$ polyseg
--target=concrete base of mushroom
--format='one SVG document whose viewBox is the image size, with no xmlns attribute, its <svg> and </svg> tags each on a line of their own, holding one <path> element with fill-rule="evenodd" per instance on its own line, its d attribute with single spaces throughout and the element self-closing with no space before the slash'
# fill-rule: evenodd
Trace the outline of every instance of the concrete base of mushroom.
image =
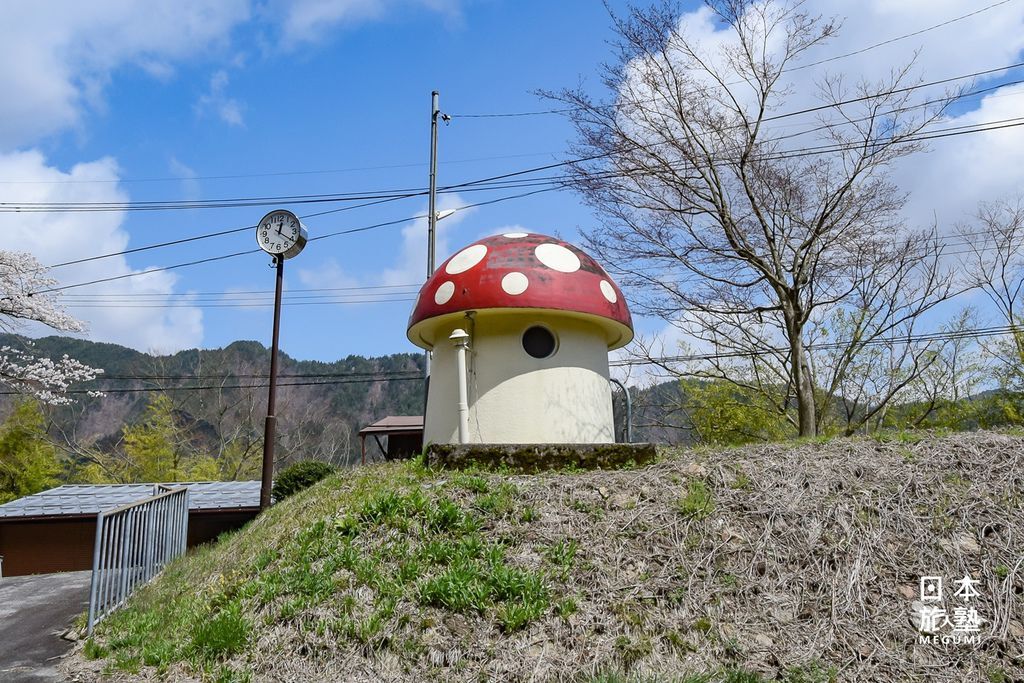
<svg viewBox="0 0 1024 683">
<path fill-rule="evenodd" d="M 516 471 L 533 472 L 555 469 L 615 469 L 652 463 L 658 457 L 654 444 L 615 444 L 430 444 L 425 452 L 430 466 L 455 469 L 479 466 L 493 469 L 506 468 Z"/>
</svg>

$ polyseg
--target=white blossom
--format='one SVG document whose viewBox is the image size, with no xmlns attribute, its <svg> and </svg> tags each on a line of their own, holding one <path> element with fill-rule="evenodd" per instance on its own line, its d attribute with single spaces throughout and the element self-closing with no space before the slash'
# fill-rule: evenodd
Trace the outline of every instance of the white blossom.
<svg viewBox="0 0 1024 683">
<path fill-rule="evenodd" d="M 58 284 L 56 280 L 47 276 L 47 270 L 31 254 L 0 250 L 0 331 L 15 332 L 29 321 L 39 322 L 58 331 L 73 332 L 85 332 L 85 325 L 67 313 L 60 304 L 60 291 L 52 291 Z M 73 383 L 95 379 L 103 371 L 84 364 L 65 355 L 58 361 L 30 354 L 30 341 L 25 349 L 16 349 L 9 346 L 0 347 L 0 382 L 7 385 L 17 392 L 27 394 L 49 404 L 64 404 L 72 402 L 67 393 Z M 97 392 L 88 392 L 92 395 L 102 395 Z"/>
</svg>

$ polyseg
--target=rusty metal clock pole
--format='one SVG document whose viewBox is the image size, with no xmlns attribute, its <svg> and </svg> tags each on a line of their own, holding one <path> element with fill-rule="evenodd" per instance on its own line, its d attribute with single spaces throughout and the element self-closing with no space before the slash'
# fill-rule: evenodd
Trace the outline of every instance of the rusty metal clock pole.
<svg viewBox="0 0 1024 683">
<path fill-rule="evenodd" d="M 276 264 L 276 281 L 271 356 L 267 415 L 265 421 L 264 444 L 260 498 L 260 509 L 265 510 L 271 505 L 271 493 L 274 463 L 274 452 L 276 428 L 276 417 L 275 412 L 278 353 L 284 265 L 284 254 L 275 256 Z"/>
</svg>

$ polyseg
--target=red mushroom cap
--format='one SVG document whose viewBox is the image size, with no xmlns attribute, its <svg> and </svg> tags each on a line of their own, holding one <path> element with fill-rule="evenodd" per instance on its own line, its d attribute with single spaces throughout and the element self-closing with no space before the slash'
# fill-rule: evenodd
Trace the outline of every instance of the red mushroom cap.
<svg viewBox="0 0 1024 683">
<path fill-rule="evenodd" d="M 485 238 L 460 250 L 441 265 L 422 287 L 409 320 L 407 336 L 415 344 L 424 348 L 433 348 L 437 330 L 450 319 L 459 318 L 467 311 L 494 313 L 501 309 L 552 311 L 594 322 L 604 331 L 609 349 L 621 348 L 634 338 L 631 317 L 621 291 L 600 265 L 588 255 L 574 246 L 558 239 L 534 233 L 511 232 Z"/>
</svg>

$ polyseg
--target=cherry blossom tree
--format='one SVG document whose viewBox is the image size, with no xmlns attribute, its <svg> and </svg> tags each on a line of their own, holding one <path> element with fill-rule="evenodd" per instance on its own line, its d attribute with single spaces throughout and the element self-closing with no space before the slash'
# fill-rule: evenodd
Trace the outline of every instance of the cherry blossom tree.
<svg viewBox="0 0 1024 683">
<path fill-rule="evenodd" d="M 9 333 L 17 332 L 33 321 L 62 332 L 81 332 L 86 329 L 84 324 L 67 313 L 60 304 L 60 293 L 52 290 L 58 282 L 47 275 L 47 268 L 29 253 L 0 250 L 0 330 Z M 94 379 L 103 371 L 84 364 L 65 355 L 57 361 L 31 353 L 31 341 L 22 349 L 0 345 L 0 382 L 20 393 L 32 396 L 47 404 L 60 405 L 72 402 L 67 393 L 72 384 Z"/>
</svg>

